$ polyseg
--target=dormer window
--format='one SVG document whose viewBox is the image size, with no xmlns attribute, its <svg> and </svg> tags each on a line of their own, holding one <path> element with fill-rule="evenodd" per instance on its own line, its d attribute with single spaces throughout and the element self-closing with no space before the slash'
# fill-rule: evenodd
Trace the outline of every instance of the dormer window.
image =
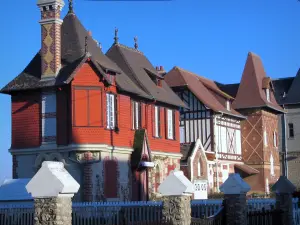
<svg viewBox="0 0 300 225">
<path fill-rule="evenodd" d="M 270 102 L 270 90 L 269 89 L 265 89 L 267 101 Z"/>
<path fill-rule="evenodd" d="M 230 101 L 228 100 L 226 100 L 226 108 L 229 112 L 230 110 Z"/>
</svg>

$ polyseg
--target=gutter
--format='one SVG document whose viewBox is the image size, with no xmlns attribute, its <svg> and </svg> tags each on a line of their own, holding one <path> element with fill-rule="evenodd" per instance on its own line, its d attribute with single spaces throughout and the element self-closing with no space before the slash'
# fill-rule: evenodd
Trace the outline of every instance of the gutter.
<svg viewBox="0 0 300 225">
<path fill-rule="evenodd" d="M 286 113 L 283 113 L 283 119 L 282 123 L 283 121 L 282 127 L 283 131 L 284 145 L 282 146 L 283 150 L 282 148 L 283 154 L 283 176 L 287 177 L 288 179 L 288 174 L 287 157 L 287 150 L 288 152 L 287 145 L 286 122 Z M 283 109 L 285 109 L 285 107 L 286 106 L 282 105 Z"/>
</svg>

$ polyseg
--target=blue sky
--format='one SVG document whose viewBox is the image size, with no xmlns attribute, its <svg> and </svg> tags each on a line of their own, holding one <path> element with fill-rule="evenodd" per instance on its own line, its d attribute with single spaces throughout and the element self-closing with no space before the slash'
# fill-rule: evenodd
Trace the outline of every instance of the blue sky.
<svg viewBox="0 0 300 225">
<path fill-rule="evenodd" d="M 133 37 L 138 36 L 140 50 L 144 52 L 154 65 L 162 65 L 168 70 L 176 65 L 204 76 L 224 83 L 239 82 L 245 62 L 248 51 L 254 52 L 261 56 L 268 75 L 274 78 L 291 76 L 295 76 L 296 72 L 300 66 L 300 2 L 296 0 L 194 0 L 152 1 L 95 1 L 73 0 L 75 12 L 86 28 L 92 31 L 93 37 L 101 42 L 105 52 L 113 42 L 114 28 L 118 26 L 120 42 L 133 47 Z M 1 46 L 0 63 L 1 67 L 0 78 L 0 86 L 2 87 L 20 73 L 39 49 L 41 44 L 39 19 L 40 13 L 36 5 L 36 1 L 12 0 L 2 2 L 1 6 L 0 21 L 1 32 L 0 39 Z M 11 178 L 11 157 L 8 152 L 11 142 L 11 110 L 10 95 L 0 95 L 1 114 L 0 119 L 0 132 L 1 136 L 0 155 L 0 182 L 4 177 Z M 67 14 L 67 3 L 62 14 Z"/>
</svg>

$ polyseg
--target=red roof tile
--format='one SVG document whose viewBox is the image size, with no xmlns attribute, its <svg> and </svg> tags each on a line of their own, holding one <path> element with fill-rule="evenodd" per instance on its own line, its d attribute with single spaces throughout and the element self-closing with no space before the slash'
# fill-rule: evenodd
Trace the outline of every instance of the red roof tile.
<svg viewBox="0 0 300 225">
<path fill-rule="evenodd" d="M 241 109 L 261 107 L 267 107 L 273 109 L 273 110 L 282 112 L 283 110 L 277 103 L 272 89 L 270 89 L 270 102 L 268 102 L 264 88 L 268 87 L 265 82 L 268 81 L 262 62 L 259 56 L 253 53 L 249 52 L 248 55 L 241 80 L 236 97 L 233 103 L 233 107 L 236 109 Z"/>
</svg>

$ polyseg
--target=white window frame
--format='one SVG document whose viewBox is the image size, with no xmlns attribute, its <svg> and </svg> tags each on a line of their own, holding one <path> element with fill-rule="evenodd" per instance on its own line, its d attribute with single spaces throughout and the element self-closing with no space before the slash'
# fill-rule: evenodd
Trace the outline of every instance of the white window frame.
<svg viewBox="0 0 300 225">
<path fill-rule="evenodd" d="M 160 108 L 158 106 L 154 106 L 154 121 L 155 119 L 154 124 L 154 136 L 156 137 L 160 137 L 160 128 L 159 130 L 160 126 L 159 128 L 160 124 L 160 117 L 159 112 L 160 114 Z"/>
<path fill-rule="evenodd" d="M 275 175 L 274 168 L 274 159 L 271 153 L 270 158 L 270 172 L 271 176 Z"/>
<path fill-rule="evenodd" d="M 173 115 L 174 111 L 170 109 L 167 109 L 167 138 L 170 139 L 174 140 L 174 126 Z"/>
<path fill-rule="evenodd" d="M 141 121 L 139 120 L 141 120 L 140 116 L 141 114 L 139 112 L 139 108 L 141 111 L 141 103 L 136 101 L 132 101 L 132 128 L 133 130 L 137 130 L 141 128 L 140 125 L 141 125 Z"/>
<path fill-rule="evenodd" d="M 265 129 L 263 133 L 264 141 L 264 146 L 268 147 L 266 146 L 268 146 L 267 133 Z"/>
<path fill-rule="evenodd" d="M 107 123 L 107 129 L 114 129 L 115 127 L 116 116 L 115 111 L 115 100 L 116 96 L 114 94 L 108 93 L 106 95 L 106 99 L 107 107 L 106 109 L 107 113 L 106 117 Z"/>
<path fill-rule="evenodd" d="M 270 90 L 269 89 L 265 89 L 267 101 L 270 102 Z"/>
<path fill-rule="evenodd" d="M 274 147 L 278 147 L 277 144 L 277 134 L 275 130 L 273 133 L 273 139 Z"/>
<path fill-rule="evenodd" d="M 230 101 L 228 100 L 226 100 L 226 108 L 229 112 L 230 110 Z"/>
</svg>

